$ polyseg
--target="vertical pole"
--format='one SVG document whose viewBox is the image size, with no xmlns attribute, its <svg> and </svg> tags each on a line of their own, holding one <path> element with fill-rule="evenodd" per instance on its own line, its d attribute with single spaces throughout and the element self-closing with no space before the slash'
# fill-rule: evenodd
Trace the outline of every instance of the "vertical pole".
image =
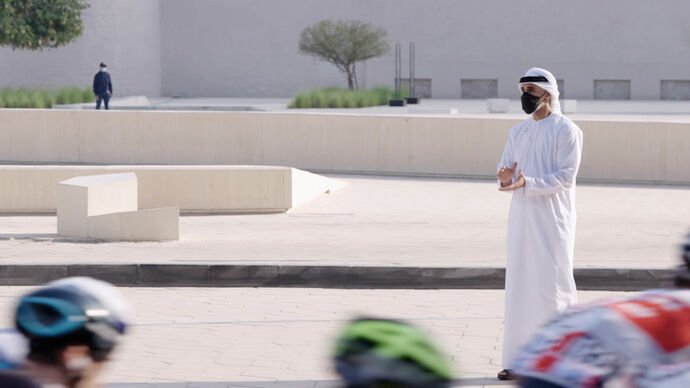
<svg viewBox="0 0 690 388">
<path fill-rule="evenodd" d="M 395 52 L 396 58 L 396 77 L 395 81 L 396 93 L 396 99 L 400 99 L 400 87 L 401 79 L 400 81 L 401 73 L 401 50 L 400 43 L 396 43 L 396 54 Z"/>
<path fill-rule="evenodd" d="M 409 80 L 410 88 L 410 97 L 414 97 L 416 96 L 415 91 L 415 44 L 416 43 L 412 42 L 409 44 L 410 58 L 410 82 Z"/>
</svg>

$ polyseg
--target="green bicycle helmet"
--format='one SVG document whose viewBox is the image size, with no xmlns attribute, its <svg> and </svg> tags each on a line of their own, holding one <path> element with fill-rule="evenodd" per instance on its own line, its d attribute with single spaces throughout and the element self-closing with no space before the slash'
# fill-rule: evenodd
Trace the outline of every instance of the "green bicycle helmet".
<svg viewBox="0 0 690 388">
<path fill-rule="evenodd" d="M 449 386 L 452 378 L 450 365 L 423 332 L 413 326 L 400 321 L 364 318 L 355 320 L 348 324 L 337 340 L 335 352 L 335 364 L 337 372 L 344 380 L 348 388 L 419 388 L 424 387 L 440 388 Z"/>
</svg>

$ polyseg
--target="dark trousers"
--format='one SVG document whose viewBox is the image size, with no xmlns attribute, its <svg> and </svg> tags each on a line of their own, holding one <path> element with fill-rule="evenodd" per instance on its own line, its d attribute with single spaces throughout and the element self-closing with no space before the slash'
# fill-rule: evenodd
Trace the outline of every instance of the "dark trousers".
<svg viewBox="0 0 690 388">
<path fill-rule="evenodd" d="M 96 104 L 96 109 L 100 111 L 101 101 L 105 102 L 104 103 L 104 108 L 107 110 L 109 110 L 109 100 L 110 96 L 107 92 L 106 94 L 100 95 L 98 96 Z"/>
</svg>

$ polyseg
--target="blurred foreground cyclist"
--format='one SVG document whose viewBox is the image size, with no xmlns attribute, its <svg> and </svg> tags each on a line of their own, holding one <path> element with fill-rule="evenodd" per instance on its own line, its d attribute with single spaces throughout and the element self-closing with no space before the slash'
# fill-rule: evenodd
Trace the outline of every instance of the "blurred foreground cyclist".
<svg viewBox="0 0 690 388">
<path fill-rule="evenodd" d="M 98 386 L 98 379 L 103 366 L 125 329 L 130 307 L 113 286 L 102 281 L 83 277 L 73 277 L 52 282 L 22 297 L 18 302 L 15 314 L 15 322 L 18 333 L 3 333 L 5 340 L 0 339 L 0 388 L 41 386 L 47 387 L 89 388 Z"/>
<path fill-rule="evenodd" d="M 344 381 L 347 388 L 449 388 L 452 376 L 449 364 L 425 334 L 417 328 L 402 322 L 391 320 L 365 318 L 353 321 L 346 326 L 337 341 L 335 353 L 335 365 L 338 373 Z"/>
<path fill-rule="evenodd" d="M 532 338 L 515 359 L 513 366 L 520 379 L 520 385 L 525 388 L 568 388 L 591 387 L 640 388 L 671 388 L 690 387 L 690 235 L 683 246 L 683 264 L 675 277 L 676 290 L 651 290 L 629 298 L 602 301 L 597 303 L 574 307 L 554 319 L 546 325 Z"/>
</svg>

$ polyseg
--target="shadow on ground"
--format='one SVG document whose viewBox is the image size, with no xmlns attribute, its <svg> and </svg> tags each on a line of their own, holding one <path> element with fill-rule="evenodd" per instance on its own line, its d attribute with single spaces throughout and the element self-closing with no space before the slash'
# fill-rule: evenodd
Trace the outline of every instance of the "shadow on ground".
<svg viewBox="0 0 690 388">
<path fill-rule="evenodd" d="M 8 233 L 0 234 L 0 241 L 9 241 L 16 240 L 21 241 L 42 242 L 65 243 L 98 243 L 103 241 L 93 239 L 74 237 L 64 236 L 53 233 L 20 233 L 16 234 Z"/>
<path fill-rule="evenodd" d="M 215 382 L 171 382 L 149 383 L 112 383 L 105 386 L 109 388 L 208 388 L 278 388 L 282 387 L 291 388 L 314 387 L 319 388 L 340 388 L 344 386 L 339 381 L 335 380 L 288 380 L 284 381 L 237 381 Z M 454 380 L 451 387 L 476 387 L 507 386 L 512 384 L 492 378 L 469 378 Z"/>
</svg>

